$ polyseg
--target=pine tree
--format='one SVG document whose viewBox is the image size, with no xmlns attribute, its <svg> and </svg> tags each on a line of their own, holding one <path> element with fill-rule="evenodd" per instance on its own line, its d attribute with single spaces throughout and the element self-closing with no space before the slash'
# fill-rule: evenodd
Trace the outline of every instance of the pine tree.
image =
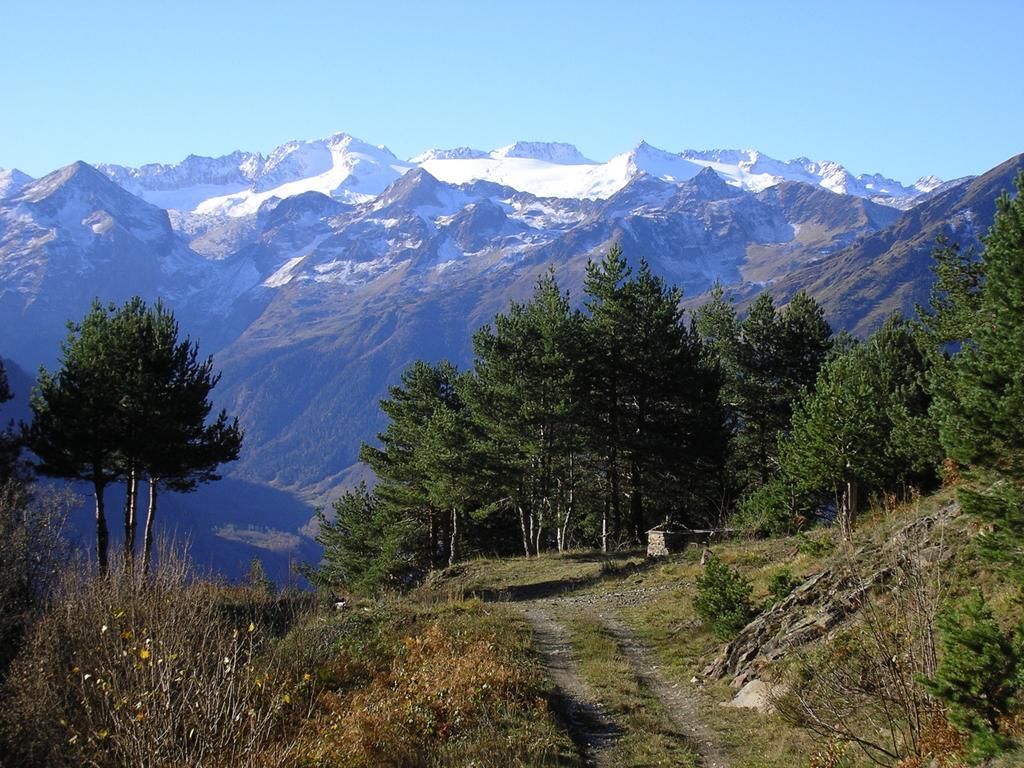
<svg viewBox="0 0 1024 768">
<path fill-rule="evenodd" d="M 21 453 L 21 440 L 14 430 L 13 422 L 6 427 L 0 426 L 0 470 L 0 488 L 10 482 L 22 483 L 26 480 L 20 457 Z M 10 389 L 2 361 L 0 361 L 0 405 L 14 398 Z"/>
<path fill-rule="evenodd" d="M 104 499 L 106 487 L 123 475 L 118 461 L 120 423 L 118 416 L 120 397 L 115 385 L 117 372 L 109 327 L 113 306 L 108 308 L 96 301 L 80 324 L 70 324 L 68 337 L 61 344 L 60 368 L 54 375 L 41 368 L 31 403 L 33 421 L 25 435 L 28 446 L 37 457 L 36 470 L 43 475 L 87 481 L 92 484 L 95 503 L 96 552 L 100 573 L 107 572 L 109 538 Z"/>
<path fill-rule="evenodd" d="M 948 609 L 939 617 L 938 624 L 944 653 L 933 678 L 925 681 L 926 688 L 947 705 L 949 721 L 967 735 L 973 756 L 978 759 L 994 756 L 1011 744 L 1012 740 L 1001 732 L 1000 720 L 1010 715 L 1022 692 L 1021 687 L 1024 662 L 1024 625 L 1019 626 L 1015 637 L 1000 626 L 979 593 L 962 602 L 960 609 Z"/>
<path fill-rule="evenodd" d="M 831 325 L 825 320 L 823 308 L 805 291 L 799 291 L 789 302 L 781 314 L 779 324 L 779 367 L 785 399 L 788 406 L 787 413 L 791 412 L 792 405 L 803 396 L 804 392 L 814 387 L 819 370 L 827 358 L 833 346 Z"/>
<path fill-rule="evenodd" d="M 211 392 L 220 380 L 220 374 L 213 371 L 213 358 L 200 359 L 198 345 L 188 337 L 179 341 L 179 326 L 172 313 L 158 301 L 152 310 L 144 308 L 144 318 L 134 345 L 134 355 L 139 373 L 134 383 L 138 387 L 132 400 L 135 412 L 130 419 L 142 425 L 144 437 L 133 461 L 134 466 L 145 473 L 149 491 L 143 546 L 143 572 L 147 574 L 150 568 L 158 494 L 161 487 L 177 492 L 191 492 L 200 484 L 220 479 L 218 465 L 238 459 L 243 437 L 237 418 L 230 419 L 223 408 L 210 423 L 209 418 L 212 409 Z M 135 533 L 133 513 L 132 542 Z"/>
<path fill-rule="evenodd" d="M 597 264 L 588 265 L 586 339 L 584 359 L 581 369 L 590 450 L 602 459 L 601 468 L 607 479 L 607 509 L 612 518 L 616 537 L 624 521 L 620 501 L 629 498 L 629 536 L 635 540 L 641 537 L 648 522 L 658 516 L 704 516 L 695 507 L 704 503 L 708 482 L 722 463 L 725 443 L 724 418 L 720 401 L 721 378 L 717 366 L 696 332 L 683 323 L 680 307 L 682 292 L 653 274 L 642 258 L 635 277 L 616 246 Z M 674 501 L 684 508 L 670 507 L 673 490 L 680 492 Z"/>
<path fill-rule="evenodd" d="M 746 484 L 761 485 L 767 482 L 772 473 L 777 435 L 787 424 L 787 414 L 784 406 L 785 394 L 782 389 L 779 375 L 781 354 L 778 315 L 771 295 L 763 292 L 754 302 L 742 323 L 737 352 L 738 377 L 735 384 L 738 427 L 736 446 L 739 464 Z"/>
<path fill-rule="evenodd" d="M 780 477 L 748 504 L 748 511 L 773 517 L 768 508 L 788 505 L 791 513 L 809 505 L 816 494 L 826 494 L 834 498 L 844 534 L 849 535 L 862 492 L 869 490 L 896 490 L 908 481 L 922 486 L 934 482 L 939 456 L 937 431 L 929 414 L 931 400 L 926 384 L 932 357 L 912 327 L 899 317 L 892 317 L 863 344 L 855 345 L 832 357 L 821 370 L 814 389 L 806 394 L 793 413 L 789 434 L 780 441 Z"/>
<path fill-rule="evenodd" d="M 26 435 L 41 473 L 53 476 L 87 480 L 93 484 L 96 501 L 97 555 L 101 571 L 106 571 L 108 538 L 103 491 L 109 483 L 124 478 L 127 484 L 124 547 L 125 568 L 132 569 L 137 527 L 137 490 L 139 481 L 149 475 L 150 506 L 145 535 L 145 570 L 149 567 L 157 490 L 160 485 L 178 490 L 192 490 L 197 483 L 217 479 L 216 466 L 237 457 L 242 437 L 237 421 L 229 421 L 223 410 L 212 424 L 205 423 L 212 408 L 208 395 L 219 379 L 212 371 L 212 359 L 198 360 L 198 347 L 188 339 L 178 342 L 178 326 L 171 313 L 158 303 L 152 310 L 137 296 L 120 308 L 95 303 L 80 325 L 72 325 L 62 348 L 61 367 L 55 375 L 41 369 L 32 405 L 34 420 Z"/>
<path fill-rule="evenodd" d="M 568 296 L 560 291 L 551 272 L 538 278 L 533 297 L 525 304 L 513 303 L 507 313 L 497 315 L 492 326 L 480 329 L 474 336 L 475 370 L 467 392 L 474 420 L 482 436 L 484 461 L 490 472 L 488 483 L 492 489 L 501 488 L 500 496 L 508 498 L 516 510 L 525 555 L 538 554 L 547 531 L 554 532 L 557 549 L 564 550 L 576 512 L 582 439 L 578 425 L 581 413 L 576 381 L 581 318 L 570 309 Z"/>
<path fill-rule="evenodd" d="M 1004 194 L 998 201 L 994 224 L 984 240 L 982 259 L 983 283 L 970 330 L 970 342 L 956 356 L 944 389 L 940 390 L 937 410 L 941 423 L 941 438 L 949 455 L 963 465 L 973 465 L 975 475 L 985 480 L 989 490 L 960 493 L 964 509 L 992 523 L 994 532 L 982 538 L 983 550 L 990 556 L 1005 563 L 1024 580 L 1024 375 L 1024 322 L 1024 212 L 1024 173 L 1016 178 L 1017 196 L 1013 199 Z"/>
<path fill-rule="evenodd" d="M 342 586 L 356 593 L 371 593 L 386 585 L 404 582 L 423 565 L 420 553 L 422 546 L 417 540 L 419 533 L 414 519 L 404 514 L 400 508 L 384 501 L 362 485 L 344 494 L 333 505 L 334 517 L 330 520 L 321 509 L 316 511 L 320 529 L 316 540 L 324 547 L 320 566 L 310 574 L 311 580 L 319 586 L 330 589 Z"/>
<path fill-rule="evenodd" d="M 417 531 L 417 561 L 427 567 L 437 567 L 449 561 L 452 537 L 450 509 L 438 506 L 436 493 L 430 484 L 433 472 L 429 430 L 440 425 L 438 414 L 444 410 L 461 411 L 464 407 L 463 399 L 458 392 L 460 375 L 454 366 L 445 361 L 435 365 L 418 360 L 402 373 L 400 383 L 389 389 L 390 397 L 381 401 L 381 409 L 389 419 L 385 431 L 377 435 L 380 447 L 363 444 L 359 458 L 372 468 L 379 480 L 373 495 L 381 507 L 383 518 L 396 525 Z"/>
<path fill-rule="evenodd" d="M 590 452 L 596 459 L 605 484 L 602 524 L 602 550 L 607 551 L 609 535 L 615 542 L 621 539 L 623 522 L 622 505 L 622 487 L 623 445 L 626 438 L 626 426 L 621 418 L 626 400 L 624 373 L 627 364 L 625 353 L 632 341 L 630 336 L 628 284 L 633 274 L 620 247 L 616 244 L 612 246 L 599 262 L 588 262 L 585 286 L 585 308 L 588 314 L 584 327 L 584 351 L 580 374 L 580 389 L 584 402 L 585 426 Z"/>
<path fill-rule="evenodd" d="M 799 292 L 782 314 L 777 310 L 771 295 L 766 292 L 758 296 L 741 324 L 736 356 L 735 405 L 737 429 L 735 444 L 737 469 L 742 483 L 750 489 L 768 483 L 778 464 L 777 447 L 779 438 L 788 428 L 794 405 L 806 390 L 813 387 L 818 373 L 832 346 L 831 330 L 819 305 L 807 293 Z"/>
<path fill-rule="evenodd" d="M 780 444 L 783 477 L 796 488 L 805 491 L 823 490 L 829 492 L 835 501 L 840 525 L 845 537 L 850 535 L 862 484 L 877 482 L 884 470 L 884 449 L 886 433 L 882 398 L 872 385 L 869 357 L 863 345 L 829 361 L 821 371 L 815 390 L 794 410 L 790 435 Z"/>
</svg>

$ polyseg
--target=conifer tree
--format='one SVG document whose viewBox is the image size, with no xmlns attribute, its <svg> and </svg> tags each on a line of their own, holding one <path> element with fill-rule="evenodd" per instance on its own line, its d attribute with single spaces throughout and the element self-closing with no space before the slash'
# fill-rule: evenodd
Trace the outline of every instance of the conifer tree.
<svg viewBox="0 0 1024 768">
<path fill-rule="evenodd" d="M 947 608 L 938 619 L 944 653 L 933 678 L 925 681 L 926 687 L 947 705 L 949 721 L 966 734 L 972 754 L 976 759 L 994 756 L 1013 742 L 1002 730 L 1000 721 L 1010 715 L 1022 691 L 1024 671 L 1024 624 L 1020 625 L 1015 634 L 1005 631 L 996 620 L 981 595 L 976 593 L 962 603 L 958 609 Z"/>
<path fill-rule="evenodd" d="M 41 368 L 31 403 L 33 420 L 25 435 L 29 448 L 37 456 L 36 470 L 44 475 L 86 481 L 92 484 L 95 503 L 96 553 L 100 573 L 107 572 L 109 535 L 104 501 L 106 487 L 123 475 L 118 461 L 120 424 L 119 417 L 120 396 L 115 386 L 116 376 L 115 356 L 109 327 L 113 307 L 106 308 L 97 300 L 80 324 L 69 324 L 69 333 L 61 345 L 60 369 L 53 375 Z"/>
<path fill-rule="evenodd" d="M 617 537 L 623 521 L 621 498 L 629 498 L 629 537 L 639 540 L 648 521 L 656 516 L 680 512 L 666 504 L 670 488 L 687 492 L 688 500 L 699 499 L 712 465 L 721 465 L 724 447 L 724 419 L 719 401 L 720 375 L 696 331 L 684 325 L 680 308 L 681 292 L 654 275 L 642 258 L 635 277 L 617 245 L 597 264 L 588 265 L 587 291 L 586 350 L 581 371 L 591 451 L 602 459 L 601 468 L 607 479 L 608 507 Z M 694 516 L 693 504 L 686 504 L 685 514 Z"/>
<path fill-rule="evenodd" d="M 738 424 L 736 439 L 736 449 L 742 480 L 745 485 L 762 485 L 769 480 L 775 460 L 775 448 L 779 434 L 789 422 L 786 404 L 787 392 L 783 389 L 780 375 L 781 361 L 781 336 L 778 315 L 771 295 L 765 292 L 757 297 L 743 321 L 737 349 L 736 411 Z"/>
<path fill-rule="evenodd" d="M 493 327 L 484 327 L 474 335 L 475 373 L 467 390 L 473 417 L 482 435 L 492 488 L 499 487 L 516 508 L 525 555 L 538 554 L 546 532 L 553 532 L 558 550 L 564 549 L 576 511 L 582 438 L 577 427 L 581 408 L 577 392 L 577 359 L 581 324 L 579 315 L 571 311 L 568 296 L 560 291 L 551 272 L 538 278 L 533 297 L 525 304 L 513 303 L 507 312 L 496 316 Z"/>
<path fill-rule="evenodd" d="M 892 317 L 865 344 L 857 344 L 831 358 L 821 370 L 816 385 L 795 408 L 789 433 L 780 442 L 780 477 L 753 501 L 755 505 L 768 503 L 800 505 L 817 494 L 826 493 L 835 501 L 843 533 L 849 535 L 862 493 L 871 490 L 895 490 L 908 481 L 922 486 L 934 481 L 939 455 L 937 433 L 929 415 L 931 400 L 926 384 L 931 357 L 918 335 L 902 318 Z"/>
<path fill-rule="evenodd" d="M 333 505 L 334 516 L 331 520 L 320 510 L 316 511 L 320 528 L 316 539 L 323 547 L 323 556 L 317 570 L 310 575 L 315 584 L 327 588 L 342 586 L 356 593 L 371 593 L 388 583 L 400 582 L 423 564 L 420 554 L 421 548 L 417 541 L 416 521 L 400 509 L 367 490 L 364 483 L 344 494 Z"/>
<path fill-rule="evenodd" d="M 1016 198 L 1005 194 L 998 200 L 994 225 L 983 240 L 982 267 L 984 279 L 970 333 L 970 343 L 957 355 L 946 388 L 940 392 L 937 406 L 943 443 L 950 456 L 965 466 L 972 465 L 976 475 L 986 480 L 987 491 L 963 491 L 960 496 L 965 510 L 991 522 L 995 531 L 982 539 L 984 552 L 1005 563 L 1024 580 L 1024 375 L 1024 274 L 1024 173 L 1016 178 Z"/>
<path fill-rule="evenodd" d="M 623 516 L 621 508 L 622 492 L 621 474 L 626 427 L 622 418 L 625 397 L 624 369 L 627 365 L 625 351 L 632 342 L 630 335 L 628 286 L 632 273 L 619 244 L 614 244 L 599 262 L 587 262 L 584 305 L 588 314 L 584 329 L 584 356 L 580 371 L 580 384 L 585 410 L 585 424 L 590 450 L 604 479 L 605 487 L 602 518 L 602 549 L 607 550 L 609 536 L 618 541 L 622 534 Z"/>
<path fill-rule="evenodd" d="M 21 449 L 21 440 L 14 430 L 13 423 L 7 426 L 0 424 L 0 487 L 11 481 L 20 482 L 24 480 L 20 459 Z M 0 405 L 14 398 L 10 389 L 2 361 L 0 361 Z"/>
<path fill-rule="evenodd" d="M 431 485 L 436 468 L 435 459 L 430 453 L 436 438 L 429 435 L 441 425 L 439 413 L 445 411 L 461 411 L 465 405 L 458 391 L 460 375 L 454 366 L 446 361 L 433 365 L 418 360 L 402 373 L 400 384 L 389 389 L 389 397 L 379 403 L 388 420 L 385 431 L 377 435 L 381 447 L 363 444 L 359 458 L 372 468 L 378 479 L 374 494 L 389 520 L 403 520 L 401 530 L 415 531 L 417 559 L 428 567 L 436 567 L 449 561 L 452 536 L 450 508 L 439 506 L 437 488 Z"/>
<path fill-rule="evenodd" d="M 158 488 L 162 485 L 177 490 L 192 490 L 197 483 L 217 479 L 216 466 L 237 457 L 242 437 L 236 420 L 230 421 L 223 410 L 212 424 L 205 423 L 212 407 L 208 396 L 220 377 L 212 372 L 212 359 L 198 360 L 198 347 L 189 339 L 178 341 L 179 328 L 171 313 L 158 303 L 152 310 L 137 296 L 120 308 L 95 303 L 81 324 L 73 325 L 62 347 L 61 369 L 52 375 L 42 369 L 32 404 L 34 420 L 26 435 L 33 452 L 40 458 L 39 471 L 45 474 L 92 481 L 96 500 L 97 552 L 101 572 L 107 568 L 107 530 L 103 497 L 107 484 L 123 477 L 127 482 L 124 549 L 126 567 L 132 569 L 137 527 L 137 491 L 139 480 L 149 477 L 150 505 L 146 528 L 144 568 L 148 571 Z"/>
<path fill-rule="evenodd" d="M 782 313 L 778 311 L 770 294 L 766 292 L 758 296 L 741 324 L 736 350 L 735 377 L 736 463 L 741 483 L 748 487 L 755 488 L 768 482 L 777 467 L 777 448 L 779 437 L 787 430 L 794 405 L 806 390 L 812 387 L 832 345 L 830 328 L 819 305 L 806 292 L 799 292 Z"/>
</svg>

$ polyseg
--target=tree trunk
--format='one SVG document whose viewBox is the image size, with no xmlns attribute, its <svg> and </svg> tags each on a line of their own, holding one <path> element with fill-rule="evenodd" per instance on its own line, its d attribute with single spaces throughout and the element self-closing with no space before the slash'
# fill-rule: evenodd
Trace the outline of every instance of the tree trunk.
<svg viewBox="0 0 1024 768">
<path fill-rule="evenodd" d="M 429 562 L 431 569 L 437 568 L 439 564 L 439 551 L 440 545 L 438 539 L 438 534 L 437 515 L 431 510 L 428 515 L 429 535 Z"/>
<path fill-rule="evenodd" d="M 522 537 L 522 541 L 524 549 L 524 554 L 528 559 L 530 556 L 530 542 L 529 535 L 527 530 L 525 513 L 521 505 L 517 505 L 517 507 Z"/>
<path fill-rule="evenodd" d="M 138 480 L 136 471 L 133 466 L 129 473 L 126 483 L 126 497 L 124 513 L 124 540 L 123 544 L 124 562 L 124 568 L 127 573 L 132 573 L 134 568 L 134 551 L 136 531 L 137 493 Z"/>
<path fill-rule="evenodd" d="M 613 537 L 617 541 L 621 538 L 621 522 L 620 493 L 618 469 L 617 454 L 613 449 L 609 457 L 610 463 L 608 473 L 611 492 L 611 505 L 613 528 Z"/>
<path fill-rule="evenodd" d="M 642 494 L 642 471 L 638 463 L 634 460 L 631 470 L 631 491 L 630 500 L 631 522 L 634 537 L 637 542 L 641 541 L 643 533 L 644 523 L 643 497 Z"/>
<path fill-rule="evenodd" d="M 457 560 L 458 526 L 458 521 L 457 508 L 452 506 L 451 517 L 451 534 L 449 550 L 449 558 L 448 562 L 449 566 L 453 565 Z"/>
<path fill-rule="evenodd" d="M 106 483 L 98 480 L 94 479 L 95 510 L 97 559 L 99 569 L 101 576 L 106 576 L 108 571 L 108 546 L 109 536 L 105 513 L 104 495 Z"/>
<path fill-rule="evenodd" d="M 149 575 L 151 564 L 151 557 L 153 538 L 153 529 L 157 505 L 157 499 L 159 478 L 150 478 L 149 483 L 149 500 L 144 534 L 143 557 L 143 578 Z"/>
<path fill-rule="evenodd" d="M 608 549 L 608 521 L 609 503 L 607 499 L 606 499 L 603 507 L 601 529 L 601 549 L 603 553 L 607 553 Z"/>
<path fill-rule="evenodd" d="M 858 483 L 854 480 L 848 480 L 843 495 L 841 517 L 841 531 L 843 539 L 848 541 L 852 538 L 853 520 L 858 508 L 859 500 L 858 495 Z"/>
</svg>

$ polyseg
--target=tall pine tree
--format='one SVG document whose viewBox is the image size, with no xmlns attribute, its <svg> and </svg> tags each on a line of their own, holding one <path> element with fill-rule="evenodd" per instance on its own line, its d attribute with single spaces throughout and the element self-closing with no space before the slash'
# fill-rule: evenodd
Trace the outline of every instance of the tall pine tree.
<svg viewBox="0 0 1024 768">
<path fill-rule="evenodd" d="M 982 267 L 984 279 L 970 331 L 971 342 L 957 354 L 947 388 L 939 393 L 938 413 L 941 419 L 941 438 L 950 456 L 962 464 L 973 466 L 975 475 L 984 480 L 988 490 L 961 492 L 964 509 L 990 522 L 995 530 L 983 539 L 985 553 L 1007 564 L 1020 578 L 1024 579 L 1024 322 L 1024 206 L 1024 173 L 1016 177 L 1016 198 L 1004 194 L 997 202 L 997 211 L 992 228 L 983 240 Z"/>
</svg>

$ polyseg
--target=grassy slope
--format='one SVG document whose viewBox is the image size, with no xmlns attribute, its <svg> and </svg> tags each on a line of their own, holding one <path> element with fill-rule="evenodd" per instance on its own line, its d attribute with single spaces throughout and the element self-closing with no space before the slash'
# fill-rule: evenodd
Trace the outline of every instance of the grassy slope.
<svg viewBox="0 0 1024 768">
<path fill-rule="evenodd" d="M 423 589 L 429 593 L 457 597 L 478 593 L 489 598 L 528 599 L 557 595 L 628 596 L 614 608 L 654 652 L 663 672 L 678 686 L 701 686 L 710 701 L 703 714 L 707 723 L 716 730 L 735 766 L 750 768 L 780 768 L 803 765 L 827 746 L 810 733 L 786 724 L 777 716 L 717 705 L 735 694 L 726 681 L 703 680 L 700 675 L 722 646 L 706 629 L 693 610 L 696 577 L 700 574 L 699 550 L 691 548 L 683 554 L 654 563 L 646 562 L 641 551 L 604 556 L 584 552 L 543 556 L 534 559 L 474 560 L 435 576 Z M 627 713 L 626 721 L 653 734 L 642 746 L 619 745 L 625 764 L 687 764 L 662 716 L 626 672 L 623 660 L 600 625 L 583 614 L 571 617 L 567 623 L 573 632 L 582 674 L 613 710 Z M 739 540 L 715 546 L 715 552 L 726 563 L 737 568 L 753 582 L 755 603 L 767 603 L 771 576 L 784 567 L 799 579 L 818 571 L 846 555 L 846 549 L 836 547 L 828 530 L 820 529 L 807 536 L 765 540 Z M 948 575 L 952 598 L 981 586 L 1005 620 L 1014 620 L 1022 609 L 1014 600 L 1015 588 L 966 553 Z M 945 491 L 890 512 L 876 511 L 862 517 L 852 547 L 889 540 L 893 532 L 918 516 L 930 513 L 953 498 L 953 491 Z M 948 536 L 959 546 L 975 532 L 976 524 L 965 518 L 958 518 Z"/>
</svg>

